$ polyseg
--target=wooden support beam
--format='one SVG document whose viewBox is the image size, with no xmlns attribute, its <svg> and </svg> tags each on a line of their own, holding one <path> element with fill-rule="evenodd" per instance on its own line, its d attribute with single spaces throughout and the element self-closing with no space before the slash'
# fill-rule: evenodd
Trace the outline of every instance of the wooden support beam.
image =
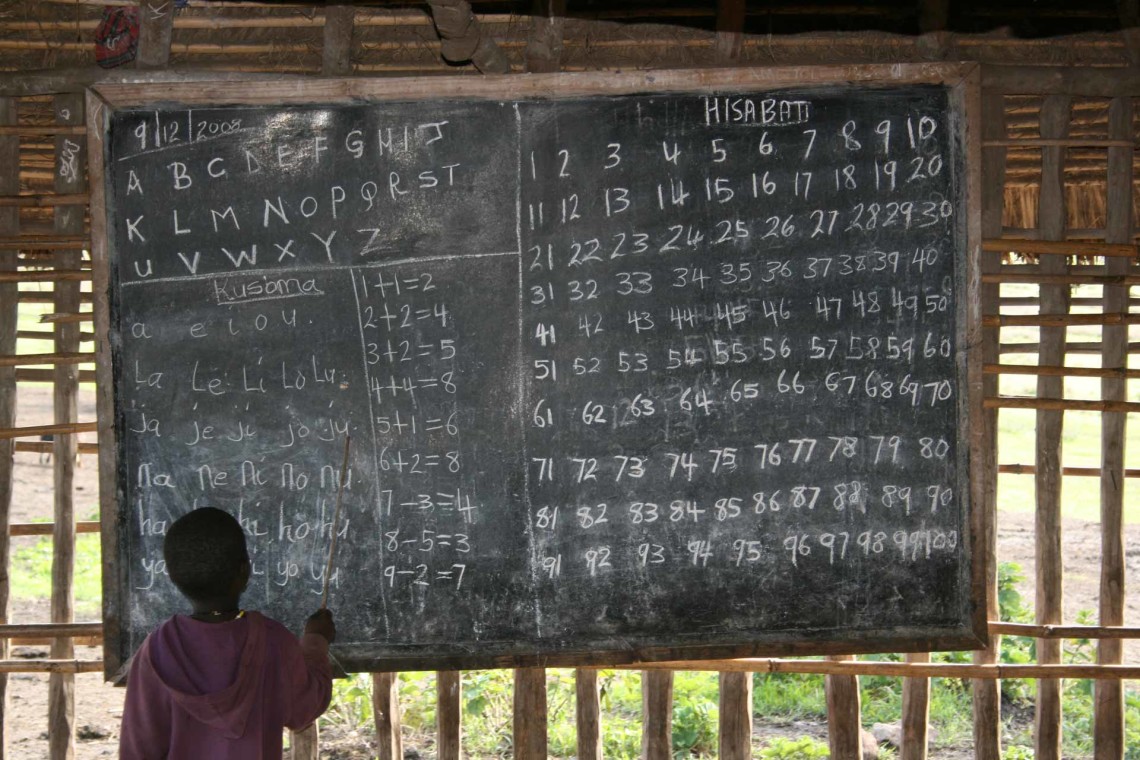
<svg viewBox="0 0 1140 760">
<path fill-rule="evenodd" d="M 563 46 L 564 17 L 566 10 L 566 0 L 533 0 L 531 16 L 531 27 L 526 50 L 526 70 L 531 73 L 548 72 L 560 71 Z"/>
<path fill-rule="evenodd" d="M 921 677 L 910 677 L 903 680 L 902 713 L 901 719 L 902 729 L 902 744 L 900 750 L 900 760 L 927 760 L 928 736 L 930 679 Z M 930 662 L 930 653 L 914 653 L 906 655 L 906 663 L 925 664 Z"/>
<path fill-rule="evenodd" d="M 671 739 L 673 698 L 673 673 L 669 671 L 651 669 L 642 671 L 642 714 L 643 726 L 641 750 L 641 757 L 645 760 L 673 760 Z"/>
<path fill-rule="evenodd" d="M 1057 241 L 999 238 L 983 239 L 982 251 L 1004 253 L 1009 252 L 1039 254 L 1053 254 L 1110 257 L 1140 258 L 1140 246 L 1130 242 L 1116 243 L 1085 241 Z"/>
<path fill-rule="evenodd" d="M 752 726 L 752 674 L 735 672 L 721 672 L 719 676 L 719 696 L 718 757 L 722 760 L 749 760 L 752 756 L 751 746 Z"/>
<path fill-rule="evenodd" d="M 746 17 L 746 0 L 717 0 L 715 57 L 718 63 L 728 63 L 739 59 L 743 48 L 743 34 Z"/>
<path fill-rule="evenodd" d="M 1065 377 L 1090 377 L 1116 379 L 1140 379 L 1140 369 L 1128 369 L 1122 366 L 1107 368 L 1072 367 L 1068 366 L 1061 367 L 1037 365 L 1005 364 L 984 364 L 982 370 L 984 374 L 1012 374 L 1041 376 L 1046 375 Z M 1121 352 L 1126 353 L 1127 344 L 1122 342 L 1120 348 Z"/>
<path fill-rule="evenodd" d="M 510 63 L 503 51 L 486 32 L 473 13 L 468 0 L 428 0 L 436 30 L 441 40 L 441 56 L 449 63 L 460 64 L 470 62 L 483 74 L 505 74 L 511 71 Z"/>
<path fill-rule="evenodd" d="M 350 4 L 326 0 L 322 55 L 322 76 L 347 76 L 352 74 L 352 57 L 355 14 L 355 7 Z"/>
<path fill-rule="evenodd" d="M 52 623 L 71 623 L 74 616 L 75 526 L 74 478 L 78 439 L 71 432 L 55 435 L 53 455 L 54 493 L 54 518 L 52 572 L 51 619 Z M 71 760 L 75 751 L 75 681 L 72 673 L 53 673 L 49 679 L 49 749 L 52 760 Z M 59 134 L 55 139 L 56 161 L 54 191 L 62 197 L 86 197 L 86 141 Z M 55 425 L 74 425 L 77 421 L 78 367 L 73 364 L 57 364 L 54 368 L 53 406 Z M 86 205 L 57 205 L 54 209 L 54 233 L 73 236 L 84 232 Z M 85 100 L 78 94 L 56 95 L 53 104 L 57 123 L 82 124 L 85 117 Z M 62 323 L 55 326 L 55 353 L 77 353 L 80 347 L 78 323 Z M 79 311 L 80 284 L 74 281 L 55 285 L 55 311 L 60 312 Z M 50 658 L 66 660 L 74 657 L 74 644 L 70 638 L 60 637 L 51 644 Z M 80 268 L 81 252 L 70 249 L 58 253 L 56 263 L 63 268 Z"/>
<path fill-rule="evenodd" d="M 1014 397 L 1000 396 L 984 399 L 983 405 L 987 409 L 999 409 L 1004 408 L 1062 412 L 1067 411 L 1080 411 L 1133 413 L 1140 412 L 1140 403 L 1132 402 L 1078 400 L 1047 397 Z M 1034 472 L 1035 478 L 1042 474 L 1042 465 L 1038 464 Z M 1046 471 L 1058 469 L 1055 463 L 1047 463 Z M 1043 621 L 1049 623 L 1056 621 Z M 1060 476 L 1058 471 L 1055 475 Z"/>
<path fill-rule="evenodd" d="M 1099 623 L 1104 626 L 1118 626 L 1124 624 L 1125 604 L 1125 566 L 1124 525 L 1126 413 L 1112 412 L 1103 415 L 1101 421 L 1100 503 L 1101 519 L 1101 561 L 1099 591 Z M 1119 147 L 1109 149 L 1107 156 L 1106 201 L 1106 240 L 1109 244 L 1130 242 L 1133 229 L 1133 151 Z M 1122 760 L 1125 754 L 1124 691 L 1121 682 L 1097 682 L 1095 687 L 1094 740 L 1096 758 Z M 1103 327 L 1101 365 L 1107 371 L 1124 371 L 1128 363 L 1128 328 L 1122 325 Z M 1109 108 L 1109 133 L 1111 137 L 1132 136 L 1134 107 L 1131 99 L 1115 98 Z M 1103 291 L 1104 313 L 1127 314 L 1130 308 L 1128 287 L 1106 286 Z M 1127 381 L 1122 377 L 1104 377 L 1101 384 L 1101 399 L 1123 403 L 1127 398 Z M 1120 640 L 1103 640 L 1098 643 L 1097 662 L 1101 664 L 1120 664 L 1124 658 Z M 1129 266 L 1128 260 L 1108 260 L 1109 275 L 1124 274 Z"/>
<path fill-rule="evenodd" d="M 401 719 L 398 695 L 399 675 L 395 673 L 373 673 L 373 705 L 379 760 L 403 760 L 401 729 Z"/>
<path fill-rule="evenodd" d="M 462 726 L 462 694 L 461 683 L 462 673 L 458 671 L 438 671 L 437 678 L 437 760 L 460 760 L 462 753 L 461 748 Z"/>
<path fill-rule="evenodd" d="M 1063 616 L 1061 484 L 1063 410 L 1037 407 L 1035 492 L 1036 496 L 1036 556 L 1035 611 L 1037 624 L 1059 624 Z M 1064 149 L 1060 144 L 1042 147 L 1042 174 L 1038 213 L 1039 225 L 1043 240 L 1063 240 L 1066 212 L 1064 185 Z M 1061 760 L 1061 683 L 1055 679 L 1042 679 L 1038 685 L 1035 724 L 1035 757 L 1039 760 Z M 1050 95 L 1043 100 L 1040 117 L 1042 138 L 1059 139 L 1065 137 L 1070 125 L 1070 96 Z M 1065 326 L 1041 327 L 1039 359 L 1043 365 L 1064 365 Z M 1063 285 L 1041 285 L 1040 290 L 1040 314 L 1045 315 L 1066 315 L 1069 310 L 1069 289 Z M 1063 380 L 1057 377 L 1038 376 L 1036 401 L 1046 402 L 1063 398 Z M 1043 664 L 1060 664 L 1061 649 L 1058 641 L 1046 639 L 1037 642 L 1038 661 Z M 1039 266 L 1044 275 L 1066 275 L 1066 262 L 1058 257 L 1044 257 Z"/>
<path fill-rule="evenodd" d="M 513 726 L 514 760 L 547 760 L 547 697 L 545 668 L 526 668 L 514 670 Z"/>
<path fill-rule="evenodd" d="M 28 235 L 24 236 L 6 234 L 0 237 L 0 250 L 20 250 L 25 251 L 43 249 L 87 249 L 91 245 L 89 236 Z M 15 190 L 4 189 L 0 194 L 9 195 L 15 194 Z"/>
<path fill-rule="evenodd" d="M 174 14 L 174 0 L 142 0 L 139 4 L 139 38 L 136 59 L 136 66 L 141 69 L 161 69 L 167 66 L 170 60 Z"/>
<path fill-rule="evenodd" d="M 858 683 L 858 676 L 852 675 L 831 674 L 826 677 L 825 688 L 828 716 L 829 746 L 832 757 L 853 760 L 862 760 L 861 719 L 860 693 Z M 855 660 L 853 655 L 838 655 L 827 658 L 834 663 L 843 663 Z"/>
<path fill-rule="evenodd" d="M 14 481 L 14 461 L 15 441 L 0 438 L 0 626 L 8 622 L 10 594 L 10 542 L 7 537 L 10 520 Z M 15 353 L 17 343 L 19 309 L 18 286 L 14 283 L 0 283 L 0 354 Z M 12 195 L 19 191 L 19 138 L 9 135 L 0 136 L 0 195 Z M 15 368 L 0 367 L 0 429 L 13 427 L 16 421 L 17 379 Z M 9 759 L 7 721 L 9 700 L 7 674 L 0 674 L 0 760 Z M 0 236 L 16 236 L 19 231 L 19 217 L 17 208 L 0 208 Z M 17 102 L 10 98 L 0 98 L 0 125 L 14 125 L 17 121 Z M 18 267 L 17 252 L 0 248 L 0 274 L 14 273 Z M 8 660 L 9 642 L 0 640 L 0 660 Z"/>
<path fill-rule="evenodd" d="M 315 722 L 309 726 L 299 731 L 291 731 L 291 760 L 317 760 L 319 753 L 319 726 Z"/>
<path fill-rule="evenodd" d="M 48 364 L 73 364 L 94 362 L 95 354 L 79 352 L 69 354 L 59 354 L 55 353 L 45 354 L 16 354 L 6 355 L 0 354 L 0 367 L 32 366 Z"/>
<path fill-rule="evenodd" d="M 8 527 L 8 535 L 13 537 L 34 536 L 48 536 L 54 534 L 54 523 L 11 523 Z M 97 521 L 81 521 L 76 523 L 76 533 L 99 533 L 102 525 Z M 50 442 L 46 444 L 50 446 Z"/>
<path fill-rule="evenodd" d="M 576 708 L 577 760 L 602 760 L 603 754 L 600 695 L 597 670 L 580 668 L 575 671 L 576 687 Z"/>
</svg>

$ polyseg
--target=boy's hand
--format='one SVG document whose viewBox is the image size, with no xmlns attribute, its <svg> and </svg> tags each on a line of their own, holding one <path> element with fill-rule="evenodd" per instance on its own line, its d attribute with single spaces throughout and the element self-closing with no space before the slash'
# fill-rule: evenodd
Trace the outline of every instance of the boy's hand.
<svg viewBox="0 0 1140 760">
<path fill-rule="evenodd" d="M 331 611 L 323 608 L 314 613 L 307 619 L 304 630 L 305 634 L 314 633 L 323 636 L 330 644 L 334 642 L 336 637 L 336 629 Z"/>
</svg>

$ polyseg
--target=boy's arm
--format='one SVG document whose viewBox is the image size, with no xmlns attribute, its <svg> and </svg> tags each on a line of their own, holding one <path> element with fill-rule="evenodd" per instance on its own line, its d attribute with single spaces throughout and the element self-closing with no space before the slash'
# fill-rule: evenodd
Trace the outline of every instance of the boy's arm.
<svg viewBox="0 0 1140 760">
<path fill-rule="evenodd" d="M 300 642 L 297 660 L 291 669 L 293 690 L 290 714 L 285 726 L 296 731 L 309 725 L 325 712 L 331 699 L 332 685 L 332 675 L 328 652 L 330 639 L 335 637 L 335 629 L 332 625 L 331 613 L 325 610 L 310 618 Z M 318 624 L 314 626 L 314 619 L 320 617 Z"/>
<path fill-rule="evenodd" d="M 120 734 L 120 760 L 159 760 L 168 756 L 170 736 L 170 715 L 169 694 L 160 684 L 150 664 L 147 640 L 135 655 L 130 666 Z"/>
</svg>

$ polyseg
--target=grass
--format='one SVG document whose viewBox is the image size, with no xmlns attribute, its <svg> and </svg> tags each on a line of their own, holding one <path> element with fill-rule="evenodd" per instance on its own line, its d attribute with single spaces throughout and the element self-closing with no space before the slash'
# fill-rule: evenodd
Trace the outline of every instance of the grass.
<svg viewBox="0 0 1140 760">
<path fill-rule="evenodd" d="M 45 537 L 37 540 L 33 543 L 15 547 L 12 555 L 10 582 L 15 599 L 50 599 L 52 582 L 51 578 L 53 547 L 51 539 Z M 98 620 L 101 616 L 101 552 L 98 534 L 82 534 L 76 537 L 75 570 L 73 586 L 75 605 L 75 618 L 81 620 Z"/>
</svg>

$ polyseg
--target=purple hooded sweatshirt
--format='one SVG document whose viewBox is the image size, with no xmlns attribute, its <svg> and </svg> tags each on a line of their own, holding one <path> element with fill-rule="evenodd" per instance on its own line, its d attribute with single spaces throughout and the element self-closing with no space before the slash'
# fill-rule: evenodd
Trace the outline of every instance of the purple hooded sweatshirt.
<svg viewBox="0 0 1140 760">
<path fill-rule="evenodd" d="M 220 623 L 205 623 L 183 615 L 174 615 L 148 636 L 136 654 L 130 669 L 120 740 L 120 757 L 124 760 L 277 760 L 282 758 L 282 728 L 301 729 L 313 722 L 328 706 L 332 691 L 327 639 L 317 634 L 306 634 L 300 641 L 281 624 L 252 611 L 237 619 Z"/>
</svg>

